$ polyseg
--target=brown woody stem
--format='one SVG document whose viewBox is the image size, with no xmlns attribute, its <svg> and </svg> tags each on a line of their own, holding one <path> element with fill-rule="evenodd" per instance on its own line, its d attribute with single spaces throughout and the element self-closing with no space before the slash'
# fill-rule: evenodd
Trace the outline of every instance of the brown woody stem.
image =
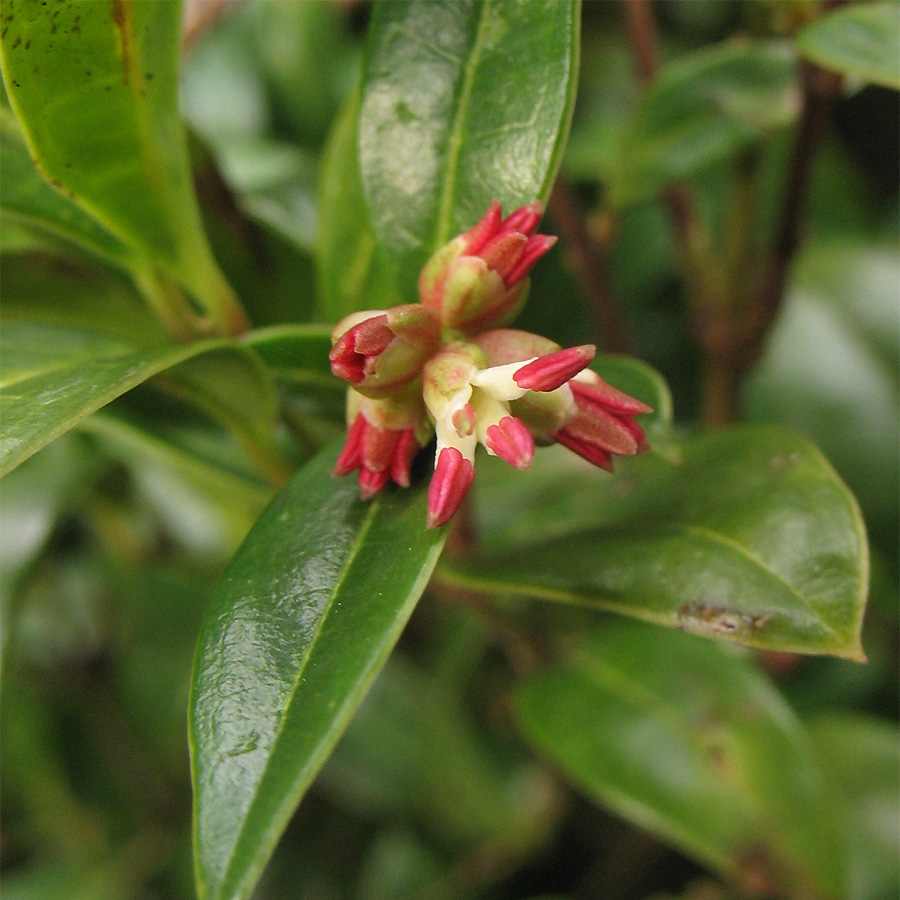
<svg viewBox="0 0 900 900">
<path fill-rule="evenodd" d="M 731 234 L 723 259 L 712 252 L 706 231 L 696 214 L 692 195 L 685 186 L 673 185 L 664 196 L 677 240 L 690 299 L 692 326 L 704 357 L 702 398 L 704 423 L 708 425 L 726 425 L 738 417 L 741 380 L 761 354 L 768 331 L 782 308 L 789 269 L 802 237 L 802 227 L 814 156 L 822 137 L 831 107 L 840 89 L 841 77 L 808 63 L 802 63 L 802 103 L 776 232 L 756 283 L 750 278 L 748 253 L 751 235 L 746 221 L 741 235 Z M 623 0 L 629 36 L 641 84 L 651 84 L 660 63 L 656 27 L 649 0 Z M 751 207 L 755 162 L 753 155 L 748 153 L 738 174 L 734 203 Z M 840 0 L 824 0 L 823 9 L 840 4 Z"/>
<path fill-rule="evenodd" d="M 808 63 L 802 63 L 802 105 L 784 189 L 781 211 L 773 242 L 766 259 L 760 289 L 755 302 L 748 352 L 743 362 L 746 367 L 755 360 L 761 351 L 766 333 L 782 307 L 789 268 L 802 237 L 802 227 L 812 170 L 813 158 L 822 138 L 832 105 L 840 90 L 841 78 L 837 73 L 828 72 Z"/>
</svg>

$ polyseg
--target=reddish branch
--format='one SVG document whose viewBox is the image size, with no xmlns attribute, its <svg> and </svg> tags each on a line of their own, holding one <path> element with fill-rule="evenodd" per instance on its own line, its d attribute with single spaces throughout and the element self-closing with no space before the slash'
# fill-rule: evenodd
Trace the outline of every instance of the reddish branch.
<svg viewBox="0 0 900 900">
<path fill-rule="evenodd" d="M 665 197 L 682 256 L 691 296 L 692 323 L 704 355 L 703 407 L 706 424 L 722 425 L 734 420 L 738 414 L 740 381 L 762 352 L 767 333 L 782 307 L 790 266 L 800 242 L 813 161 L 841 83 L 839 76 L 804 62 L 802 69 L 802 104 L 777 227 L 757 286 L 747 287 L 743 282 L 720 277 L 723 269 L 710 250 L 705 232 L 695 212 L 692 196 L 684 185 L 670 188 Z M 629 37 L 641 84 L 648 85 L 656 77 L 659 56 L 656 26 L 649 0 L 623 0 Z M 824 0 L 823 10 L 839 5 L 842 0 Z"/>
<path fill-rule="evenodd" d="M 656 26 L 653 12 L 648 0 L 623 0 L 626 14 L 626 24 L 641 84 L 648 84 L 654 80 L 659 66 L 659 51 Z"/>
<path fill-rule="evenodd" d="M 802 67 L 802 105 L 783 194 L 781 212 L 756 302 L 756 327 L 748 365 L 756 358 L 767 330 L 781 309 L 790 264 L 800 243 L 814 156 L 821 141 L 832 106 L 840 91 L 841 77 L 836 73 L 826 71 L 805 62 Z"/>
<path fill-rule="evenodd" d="M 840 90 L 841 77 L 804 62 L 802 70 L 802 103 L 784 186 L 779 219 L 771 245 L 765 256 L 760 278 L 743 303 L 730 307 L 724 303 L 709 310 L 711 317 L 695 322 L 706 357 L 706 379 L 704 385 L 705 418 L 708 424 L 725 424 L 735 419 L 738 408 L 741 380 L 763 352 L 767 335 L 783 306 L 790 267 L 803 236 L 803 226 L 814 158 L 823 136 L 831 108 Z M 741 285 L 734 284 L 731 289 L 740 291 Z"/>
</svg>

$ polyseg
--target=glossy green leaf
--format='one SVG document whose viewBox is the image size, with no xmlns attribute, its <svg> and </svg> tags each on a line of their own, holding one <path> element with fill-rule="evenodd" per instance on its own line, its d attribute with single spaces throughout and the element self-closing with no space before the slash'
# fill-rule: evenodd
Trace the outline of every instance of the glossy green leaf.
<svg viewBox="0 0 900 900">
<path fill-rule="evenodd" d="M 256 358 L 239 345 L 227 340 L 206 340 L 187 345 L 165 345 L 140 350 L 119 338 L 103 333 L 13 320 L 4 324 L 0 337 L 0 400 L 3 412 L 3 436 L 0 445 L 0 472 L 7 472 L 83 418 L 150 377 L 201 355 L 221 354 L 228 369 L 242 381 L 235 395 L 253 421 L 259 416 L 267 416 L 274 407 L 272 388 Z M 202 378 L 202 369 L 185 372 L 186 378 Z M 230 401 L 227 390 L 221 398 L 226 410 Z"/>
<path fill-rule="evenodd" d="M 318 318 L 334 323 L 350 313 L 358 310 L 387 308 L 398 303 L 385 262 L 381 257 L 368 222 L 357 156 L 357 124 L 359 113 L 359 95 L 356 91 L 334 124 L 325 152 L 322 171 L 319 205 L 321 221 L 317 251 Z"/>
<path fill-rule="evenodd" d="M 898 773 L 900 769 L 900 736 L 896 723 L 857 714 L 830 713 L 818 717 L 810 725 L 810 738 L 821 767 L 834 793 L 838 821 L 842 830 L 847 886 L 844 900 L 888 900 L 896 896 L 900 883 L 900 797 L 898 793 Z"/>
<path fill-rule="evenodd" d="M 426 584 L 441 549 L 444 534 L 424 528 L 426 500 L 423 487 L 387 492 L 369 503 L 360 502 L 356 480 L 330 478 L 337 451 L 333 449 L 310 462 L 269 505 L 251 531 L 218 586 L 200 632 L 193 679 L 190 732 L 195 809 L 195 855 L 200 898 L 247 898 L 296 806 L 384 662 Z"/>
<path fill-rule="evenodd" d="M 64 194 L 52 187 L 36 168 L 17 122 L 9 110 L 0 108 L 0 167 L 3 173 L 3 190 L 0 199 L 0 210 L 5 220 L 23 222 L 75 242 L 104 257 L 120 264 L 126 264 L 134 255 L 121 241 Z"/>
<path fill-rule="evenodd" d="M 707 167 L 730 156 L 795 118 L 800 105 L 795 59 L 789 45 L 781 42 L 733 42 L 694 52 L 665 66 L 637 105 L 606 173 L 612 202 L 619 207 L 651 197 L 673 181 L 692 176 Z"/>
<path fill-rule="evenodd" d="M 801 30 L 796 39 L 798 49 L 802 55 L 821 66 L 891 88 L 900 89 L 900 9 L 895 2 L 878 2 L 874 3 L 854 3 L 820 18 Z"/>
<path fill-rule="evenodd" d="M 414 301 L 419 270 L 433 251 L 480 219 L 493 197 L 508 210 L 538 198 L 546 201 L 566 138 L 576 85 L 580 7 L 577 0 L 476 0 L 440 5 L 422 0 L 393 0 L 379 4 L 374 14 L 364 75 L 359 127 L 360 165 L 373 231 L 398 268 L 398 286 L 405 302 Z"/>
<path fill-rule="evenodd" d="M 273 371 L 281 378 L 311 385 L 316 384 L 321 386 L 338 384 L 337 379 L 332 375 L 328 355 L 332 346 L 330 325 L 280 325 L 255 330 L 244 336 L 243 341 L 252 347 Z"/>
<path fill-rule="evenodd" d="M 121 272 L 89 260 L 33 251 L 24 253 L 4 254 L 0 263 L 0 293 L 2 297 L 1 313 L 4 324 L 14 320 L 102 332 L 136 346 L 157 347 L 169 341 L 161 324 L 152 314 L 131 281 Z"/>
<path fill-rule="evenodd" d="M 568 658 L 520 684 L 515 703 L 518 720 L 525 737 L 585 792 L 639 826 L 653 832 L 750 893 L 808 900 L 842 897 L 839 853 L 828 796 L 822 786 L 803 729 L 777 691 L 746 658 L 728 649 L 689 636 L 622 621 L 586 638 Z"/>
<path fill-rule="evenodd" d="M 477 501 L 488 512 L 490 525 L 484 529 L 488 548 L 477 556 L 455 559 L 443 575 L 478 590 L 546 599 L 609 610 L 716 638 L 762 648 L 863 658 L 859 637 L 868 581 L 868 551 L 863 523 L 853 497 L 815 447 L 795 433 L 771 426 L 747 426 L 703 435 L 684 443 L 681 466 L 651 455 L 617 461 L 617 474 L 612 477 L 566 457 L 539 480 L 536 489 L 518 500 L 508 481 L 486 486 Z"/>
<path fill-rule="evenodd" d="M 112 457 L 121 461 L 130 472 L 137 491 L 147 497 L 172 534 L 176 535 L 184 546 L 203 553 L 217 552 L 223 559 L 233 553 L 273 493 L 273 488 L 262 483 L 248 465 L 238 468 L 211 435 L 203 442 L 203 430 L 195 424 L 189 444 L 176 429 L 171 428 L 158 432 L 114 405 L 81 421 L 80 430 L 95 437 L 102 448 Z"/>
<path fill-rule="evenodd" d="M 347 389 L 346 384 L 331 373 L 328 355 L 331 348 L 330 326 L 314 325 L 285 325 L 256 330 L 246 335 L 245 340 L 259 355 L 273 373 L 282 387 L 292 396 L 296 397 L 304 412 L 314 413 L 343 423 Z"/>
<path fill-rule="evenodd" d="M 156 268 L 185 288 L 203 309 L 226 320 L 234 301 L 214 262 L 201 227 L 177 104 L 177 85 L 180 44 L 181 4 L 116 0 L 110 2 L 45 4 L 10 0 L 5 5 L 0 32 L 3 74 L 9 97 L 37 166 L 48 180 L 84 208 L 122 242 L 144 258 L 145 281 Z"/>
</svg>

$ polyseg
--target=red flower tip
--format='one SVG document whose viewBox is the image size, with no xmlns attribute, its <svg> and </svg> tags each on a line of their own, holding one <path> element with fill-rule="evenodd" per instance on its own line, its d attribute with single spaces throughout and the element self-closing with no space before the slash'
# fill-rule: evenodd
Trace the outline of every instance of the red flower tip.
<svg viewBox="0 0 900 900">
<path fill-rule="evenodd" d="M 359 468 L 362 464 L 362 449 L 364 436 L 369 424 L 363 415 L 358 415 L 349 429 L 345 443 L 332 472 L 333 477 L 342 477 Z"/>
<path fill-rule="evenodd" d="M 387 324 L 387 313 L 367 319 L 351 328 L 338 339 L 329 354 L 332 370 L 335 375 L 354 384 L 361 382 L 373 370 L 375 358 L 385 350 L 394 338 L 394 333 Z"/>
<path fill-rule="evenodd" d="M 612 471 L 612 456 L 631 455 L 650 449 L 643 431 L 631 416 L 651 411 L 645 404 L 612 388 L 591 372 L 590 384 L 576 379 L 569 382 L 576 405 L 576 413 L 555 435 L 556 440 L 593 464 Z"/>
<path fill-rule="evenodd" d="M 391 466 L 390 475 L 392 480 L 401 487 L 410 487 L 410 476 L 412 463 L 419 450 L 419 444 L 415 436 L 414 429 L 410 428 L 401 432 L 400 438 L 395 448 Z"/>
<path fill-rule="evenodd" d="M 428 503 L 427 526 L 433 528 L 446 524 L 458 510 L 474 480 L 475 472 L 473 463 L 464 457 L 460 451 L 453 447 L 446 447 L 441 450 L 429 488 Z"/>
<path fill-rule="evenodd" d="M 543 392 L 555 390 L 567 382 L 590 363 L 596 352 L 595 345 L 582 345 L 575 347 L 564 349 L 542 356 L 516 371 L 513 376 L 515 383 L 522 388 Z"/>
<path fill-rule="evenodd" d="M 520 470 L 526 470 L 531 467 L 535 446 L 533 436 L 519 419 L 513 416 L 505 416 L 498 424 L 492 425 L 487 429 L 485 445 L 489 450 L 509 464 Z"/>
<path fill-rule="evenodd" d="M 580 438 L 569 432 L 568 428 L 563 428 L 556 435 L 556 440 L 561 444 L 587 461 L 609 472 L 613 472 L 612 455 L 590 441 Z"/>
<path fill-rule="evenodd" d="M 462 253 L 468 255 L 477 255 L 488 241 L 497 234 L 500 228 L 502 215 L 500 202 L 494 199 L 490 204 L 486 213 L 475 226 L 463 235 Z"/>
<path fill-rule="evenodd" d="M 517 231 L 530 236 L 538 224 L 543 212 L 542 204 L 538 201 L 533 201 L 510 214 L 502 223 L 501 227 L 505 230 Z"/>
<path fill-rule="evenodd" d="M 375 471 L 364 468 L 360 468 L 358 479 L 362 501 L 368 500 L 381 491 L 386 485 L 390 479 L 390 473 L 387 471 Z"/>
<path fill-rule="evenodd" d="M 556 236 L 534 235 L 544 209 L 538 200 L 517 209 L 503 220 L 499 202 L 495 199 L 491 203 L 484 217 L 468 232 L 463 235 L 462 254 L 481 257 L 489 267 L 500 275 L 507 288 L 514 286 L 526 276 L 535 262 L 555 244 Z"/>
<path fill-rule="evenodd" d="M 362 499 L 367 500 L 383 489 L 391 480 L 403 487 L 409 487 L 411 465 L 420 447 L 413 427 L 402 429 L 393 429 L 373 425 L 361 411 L 349 429 L 345 444 L 337 460 L 332 474 L 338 478 L 358 469 L 358 478 Z"/>
<path fill-rule="evenodd" d="M 576 401 L 579 405 L 593 409 L 604 410 L 626 416 L 630 416 L 652 412 L 652 408 L 638 400 L 616 389 L 597 376 L 589 383 L 574 381 L 570 383 Z"/>
<path fill-rule="evenodd" d="M 501 233 L 491 240 L 478 254 L 484 261 L 490 269 L 496 271 L 508 288 L 513 284 L 509 277 L 510 272 L 516 267 L 528 244 L 529 238 L 523 234 L 515 232 Z"/>
<path fill-rule="evenodd" d="M 524 250 L 515 265 L 511 270 L 505 280 L 508 287 L 517 283 L 527 276 L 530 270 L 540 257 L 546 253 L 557 241 L 557 236 L 539 234 L 530 237 Z"/>
</svg>

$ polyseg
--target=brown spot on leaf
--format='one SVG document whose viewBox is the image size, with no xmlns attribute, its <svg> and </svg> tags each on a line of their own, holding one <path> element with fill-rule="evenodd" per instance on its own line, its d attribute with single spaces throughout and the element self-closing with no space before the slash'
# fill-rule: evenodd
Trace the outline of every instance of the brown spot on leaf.
<svg viewBox="0 0 900 900">
<path fill-rule="evenodd" d="M 728 609 L 713 602 L 691 602 L 681 606 L 678 612 L 680 624 L 683 629 L 690 632 L 708 635 L 716 633 L 723 634 L 740 634 L 745 635 L 764 629 L 771 619 L 768 614 L 753 615 Z"/>
</svg>

